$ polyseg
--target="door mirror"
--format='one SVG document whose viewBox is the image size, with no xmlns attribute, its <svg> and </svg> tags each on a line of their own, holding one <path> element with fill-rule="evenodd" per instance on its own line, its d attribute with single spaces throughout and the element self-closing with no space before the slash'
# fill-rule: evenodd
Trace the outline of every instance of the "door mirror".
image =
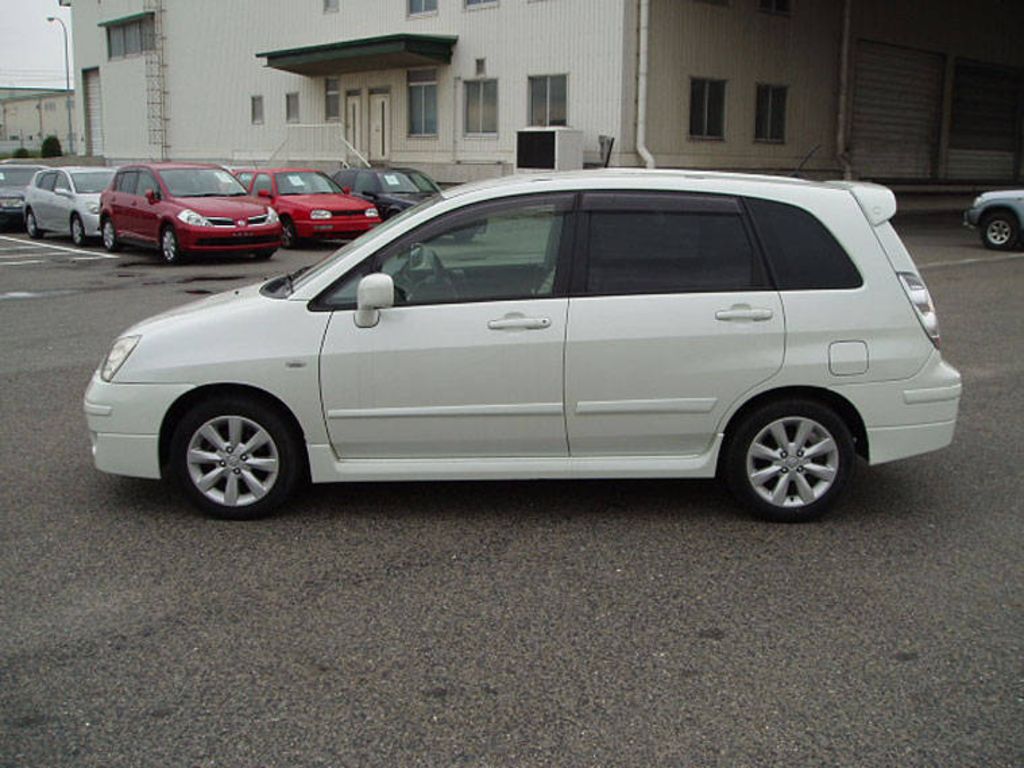
<svg viewBox="0 0 1024 768">
<path fill-rule="evenodd" d="M 357 327 L 368 328 L 376 326 L 379 322 L 380 314 L 379 310 L 389 308 L 394 305 L 394 284 L 391 276 L 381 273 L 374 273 L 362 278 L 357 289 L 357 310 L 354 317 Z"/>
<path fill-rule="evenodd" d="M 260 188 L 257 193 L 258 196 L 264 198 L 271 198 L 272 196 L 271 190 L 264 188 Z"/>
<path fill-rule="evenodd" d="M 150 205 L 154 204 L 160 200 L 160 196 L 158 192 L 152 189 L 147 189 L 145 193 L 145 197 L 147 201 Z"/>
<path fill-rule="evenodd" d="M 350 186 L 346 186 L 342 188 L 342 190 L 345 195 L 351 195 L 352 191 L 352 189 Z"/>
</svg>

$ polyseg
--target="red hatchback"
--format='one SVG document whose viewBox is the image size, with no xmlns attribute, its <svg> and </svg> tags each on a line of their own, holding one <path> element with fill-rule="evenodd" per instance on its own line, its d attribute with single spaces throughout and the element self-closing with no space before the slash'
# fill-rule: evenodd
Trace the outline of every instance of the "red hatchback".
<svg viewBox="0 0 1024 768">
<path fill-rule="evenodd" d="M 281 244 L 281 225 L 276 211 L 264 201 L 252 198 L 232 173 L 212 164 L 133 164 L 120 168 L 109 186 L 101 195 L 100 226 L 104 246 L 111 252 L 118 250 L 124 243 L 159 249 L 166 263 L 176 263 L 191 254 L 252 252 L 259 259 L 268 259 Z"/>
<path fill-rule="evenodd" d="M 250 192 L 268 200 L 278 212 L 282 226 L 282 244 L 285 248 L 294 247 L 301 239 L 351 239 L 381 223 L 377 208 L 363 199 L 344 194 L 341 188 L 328 176 L 315 169 L 260 169 L 250 180 Z"/>
</svg>

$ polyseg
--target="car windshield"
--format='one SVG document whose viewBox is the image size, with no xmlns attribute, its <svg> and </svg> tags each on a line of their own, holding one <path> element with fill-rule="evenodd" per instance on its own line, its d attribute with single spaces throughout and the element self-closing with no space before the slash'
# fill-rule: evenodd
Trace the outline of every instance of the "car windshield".
<svg viewBox="0 0 1024 768">
<path fill-rule="evenodd" d="M 439 191 L 435 183 L 423 174 L 416 171 L 406 171 L 388 170 L 379 175 L 382 191 L 394 193 L 435 193 Z"/>
<path fill-rule="evenodd" d="M 81 194 L 89 194 L 98 193 L 104 190 L 108 185 L 114 174 L 114 170 L 104 170 L 76 172 L 71 174 L 73 179 L 76 190 Z"/>
<path fill-rule="evenodd" d="M 276 178 L 279 195 L 334 194 L 342 193 L 341 189 L 333 180 L 321 173 L 310 171 L 276 173 Z"/>
<path fill-rule="evenodd" d="M 238 180 L 226 170 L 211 168 L 189 168 L 181 169 L 161 170 L 159 173 L 172 197 L 181 197 L 246 196 L 247 192 Z"/>
<path fill-rule="evenodd" d="M 27 186 L 38 169 L 32 168 L 6 168 L 0 167 L 0 186 Z"/>
</svg>

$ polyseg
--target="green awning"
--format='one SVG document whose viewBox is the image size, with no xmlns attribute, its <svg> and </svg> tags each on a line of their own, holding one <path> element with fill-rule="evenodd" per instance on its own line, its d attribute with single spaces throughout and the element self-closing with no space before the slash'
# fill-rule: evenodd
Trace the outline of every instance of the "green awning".
<svg viewBox="0 0 1024 768">
<path fill-rule="evenodd" d="M 360 71 L 405 68 L 435 64 L 446 64 L 450 62 L 453 48 L 458 38 L 454 36 L 435 36 L 408 34 L 391 35 L 274 51 L 256 53 L 257 58 L 266 58 L 266 66 L 284 71 L 310 76 L 321 76 Z"/>
<path fill-rule="evenodd" d="M 104 21 L 98 22 L 97 26 L 103 28 L 103 27 L 118 26 L 150 18 L 154 16 L 154 12 L 150 11 L 145 11 Z"/>
</svg>

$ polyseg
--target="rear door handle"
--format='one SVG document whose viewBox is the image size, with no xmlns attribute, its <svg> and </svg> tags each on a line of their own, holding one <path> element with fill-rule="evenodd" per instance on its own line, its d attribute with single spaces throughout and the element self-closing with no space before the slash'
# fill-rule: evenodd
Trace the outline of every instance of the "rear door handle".
<svg viewBox="0 0 1024 768">
<path fill-rule="evenodd" d="M 494 330 L 527 330 L 544 329 L 551 326 L 551 320 L 547 318 L 506 317 L 499 319 L 488 321 L 488 328 Z"/>
<path fill-rule="evenodd" d="M 746 305 L 736 305 L 727 309 L 717 311 L 715 315 L 717 320 L 722 321 L 754 321 L 754 322 L 770 320 L 773 316 L 773 310 L 766 308 L 757 308 Z"/>
</svg>

